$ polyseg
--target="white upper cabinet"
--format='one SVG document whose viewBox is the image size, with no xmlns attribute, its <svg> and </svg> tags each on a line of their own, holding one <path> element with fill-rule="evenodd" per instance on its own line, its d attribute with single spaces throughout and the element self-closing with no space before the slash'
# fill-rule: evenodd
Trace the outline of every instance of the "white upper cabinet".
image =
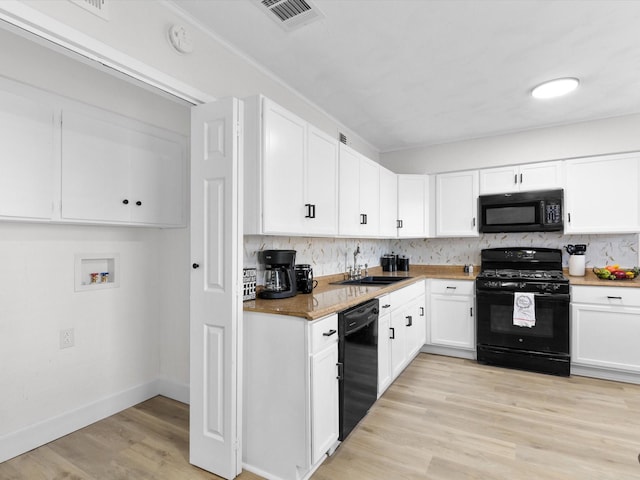
<svg viewBox="0 0 640 480">
<path fill-rule="evenodd" d="M 25 95 L 11 93 L 7 91 L 0 91 L 0 217 L 20 218 L 34 220 L 50 220 L 53 214 L 54 194 L 54 171 L 56 158 L 54 148 L 54 120 L 56 116 L 56 110 L 45 102 L 29 98 Z"/>
<path fill-rule="evenodd" d="M 379 169 L 380 173 L 380 193 L 379 197 L 380 205 L 380 236 L 386 238 L 393 238 L 397 235 L 398 217 L 398 175 L 381 166 Z"/>
<path fill-rule="evenodd" d="M 478 188 L 478 170 L 440 174 L 436 175 L 436 237 L 455 237 L 478 236 L 477 216 Z"/>
<path fill-rule="evenodd" d="M 517 165 L 485 169 L 480 170 L 480 194 L 506 193 L 522 191 L 554 189 L 563 188 L 563 175 L 562 162 L 558 161 L 531 164 Z"/>
<path fill-rule="evenodd" d="M 620 233 L 640 231 L 640 191 L 637 187 L 640 183 L 640 153 L 612 155 L 571 160 L 566 161 L 565 218 L 565 233 Z"/>
<path fill-rule="evenodd" d="M 157 226 L 182 226 L 186 224 L 185 202 L 186 183 L 186 143 L 183 137 L 101 110 L 87 107 L 75 109 L 65 109 L 62 114 L 62 157 L 61 218 L 66 221 L 76 221 L 92 223 L 108 223 Z"/>
<path fill-rule="evenodd" d="M 374 237 L 379 235 L 380 219 L 380 182 L 379 165 L 344 144 L 340 144 L 339 181 L 339 203 L 340 207 L 339 226 L 339 234 L 345 236 L 353 235 L 367 237 Z"/>
<path fill-rule="evenodd" d="M 338 142 L 297 116 L 261 95 L 245 99 L 245 234 L 337 235 L 338 202 Z"/>
<path fill-rule="evenodd" d="M 398 180 L 398 237 L 403 238 L 423 238 L 429 236 L 428 206 L 429 192 L 429 177 L 426 175 L 412 175 L 402 174 L 397 176 Z"/>
</svg>

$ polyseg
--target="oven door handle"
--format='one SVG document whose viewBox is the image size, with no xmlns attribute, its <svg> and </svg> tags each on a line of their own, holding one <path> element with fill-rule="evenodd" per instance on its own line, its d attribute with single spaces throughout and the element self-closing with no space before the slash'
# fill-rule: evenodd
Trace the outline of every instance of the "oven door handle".
<svg viewBox="0 0 640 480">
<path fill-rule="evenodd" d="M 570 294 L 546 293 L 534 293 L 534 299 L 542 299 L 546 300 L 559 301 L 570 301 Z M 498 296 L 509 296 L 513 297 L 515 292 L 511 291 L 491 290 L 476 290 L 476 296 L 485 298 L 489 297 Z"/>
</svg>

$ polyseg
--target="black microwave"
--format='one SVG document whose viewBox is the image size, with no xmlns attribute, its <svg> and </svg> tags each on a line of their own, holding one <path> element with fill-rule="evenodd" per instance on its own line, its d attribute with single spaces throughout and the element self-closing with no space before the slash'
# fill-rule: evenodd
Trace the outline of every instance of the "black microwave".
<svg viewBox="0 0 640 480">
<path fill-rule="evenodd" d="M 540 232 L 563 231 L 563 189 L 552 190 L 535 191 L 486 195 L 479 196 L 479 233 L 516 232 Z"/>
</svg>

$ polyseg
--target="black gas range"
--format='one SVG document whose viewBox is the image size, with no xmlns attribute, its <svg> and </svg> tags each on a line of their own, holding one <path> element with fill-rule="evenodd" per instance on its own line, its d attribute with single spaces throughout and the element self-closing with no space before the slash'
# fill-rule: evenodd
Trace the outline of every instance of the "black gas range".
<svg viewBox="0 0 640 480">
<path fill-rule="evenodd" d="M 476 306 L 477 358 L 480 363 L 568 376 L 570 369 L 569 303 L 570 299 L 569 281 L 562 273 L 562 252 L 558 249 L 513 247 L 481 250 L 481 270 L 476 280 Z"/>
</svg>

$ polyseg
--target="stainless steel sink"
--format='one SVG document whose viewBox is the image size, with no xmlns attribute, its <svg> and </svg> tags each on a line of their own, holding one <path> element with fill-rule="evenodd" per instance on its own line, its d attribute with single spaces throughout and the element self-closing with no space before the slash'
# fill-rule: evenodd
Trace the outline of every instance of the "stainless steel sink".
<svg viewBox="0 0 640 480">
<path fill-rule="evenodd" d="M 378 276 L 368 276 L 357 279 L 346 280 L 330 283 L 333 285 L 388 285 L 405 280 L 412 278 L 413 277 L 400 277 Z"/>
</svg>

